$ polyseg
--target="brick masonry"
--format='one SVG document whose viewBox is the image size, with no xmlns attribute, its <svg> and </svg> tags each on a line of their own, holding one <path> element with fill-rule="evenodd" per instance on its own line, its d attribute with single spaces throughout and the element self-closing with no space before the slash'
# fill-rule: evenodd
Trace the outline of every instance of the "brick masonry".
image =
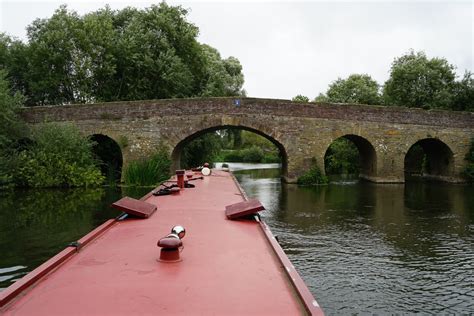
<svg viewBox="0 0 474 316">
<path fill-rule="evenodd" d="M 287 181 L 292 182 L 307 169 L 314 157 L 323 171 L 325 151 L 335 139 L 345 136 L 353 140 L 360 150 L 363 162 L 362 176 L 376 182 L 404 182 L 404 163 L 405 155 L 413 144 L 424 139 L 435 139 L 448 147 L 450 159 L 443 162 L 446 166 L 441 174 L 435 176 L 447 181 L 462 182 L 462 171 L 466 165 L 465 156 L 469 149 L 471 139 L 474 135 L 474 113 L 375 106 L 340 104 L 297 103 L 284 100 L 245 98 L 240 99 L 228 98 L 209 98 L 205 99 L 182 99 L 103 103 L 82 105 L 50 106 L 29 108 L 23 112 L 24 118 L 31 124 L 47 121 L 74 123 L 85 135 L 102 134 L 115 140 L 122 148 L 124 163 L 150 154 L 160 146 L 166 146 L 173 158 L 173 168 L 178 168 L 180 152 L 186 142 L 206 132 L 224 127 L 234 127 L 250 130 L 267 137 L 278 146 L 284 158 L 284 176 Z"/>
</svg>

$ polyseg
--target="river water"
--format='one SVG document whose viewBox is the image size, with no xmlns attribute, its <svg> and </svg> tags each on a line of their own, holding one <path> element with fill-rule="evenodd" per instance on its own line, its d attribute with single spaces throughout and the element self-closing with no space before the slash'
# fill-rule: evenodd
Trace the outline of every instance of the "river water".
<svg viewBox="0 0 474 316">
<path fill-rule="evenodd" d="M 420 312 L 424 314 L 468 314 L 474 311 L 474 187 L 431 183 L 408 183 L 404 185 L 382 185 L 346 180 L 319 187 L 301 187 L 281 183 L 278 164 L 229 164 L 249 197 L 258 198 L 266 208 L 262 216 L 279 240 L 283 248 L 320 304 L 328 315 L 353 314 L 403 314 Z M 140 197 L 150 189 L 43 190 L 6 192 L 0 194 L 0 288 L 4 288 L 59 251 L 69 242 L 77 239 L 107 219 L 119 214 L 108 206 L 123 195 Z"/>
</svg>

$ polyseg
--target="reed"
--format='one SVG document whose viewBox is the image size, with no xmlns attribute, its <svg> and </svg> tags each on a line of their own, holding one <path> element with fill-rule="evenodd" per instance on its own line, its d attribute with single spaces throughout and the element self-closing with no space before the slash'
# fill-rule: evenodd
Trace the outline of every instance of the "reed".
<svg viewBox="0 0 474 316">
<path fill-rule="evenodd" d="M 164 150 L 160 150 L 149 158 L 130 162 L 124 173 L 124 180 L 126 185 L 133 186 L 154 186 L 169 178 L 171 162 L 169 156 Z"/>
</svg>

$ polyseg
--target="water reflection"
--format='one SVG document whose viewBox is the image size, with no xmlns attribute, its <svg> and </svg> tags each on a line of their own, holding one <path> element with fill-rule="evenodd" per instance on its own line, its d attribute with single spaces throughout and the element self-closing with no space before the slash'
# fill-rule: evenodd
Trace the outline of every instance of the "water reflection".
<svg viewBox="0 0 474 316">
<path fill-rule="evenodd" d="M 150 189 L 124 189 L 124 192 L 116 188 L 98 189 L 66 189 L 62 190 L 54 189 L 4 191 L 0 192 L 0 289 L 8 286 L 64 248 L 68 243 L 78 239 L 108 219 L 117 216 L 119 212 L 111 208 L 110 204 L 124 195 L 136 197 L 141 196 Z"/>
<path fill-rule="evenodd" d="M 253 170 L 235 172 L 248 195 L 260 199 L 267 209 L 263 216 L 279 239 L 283 247 L 320 303 L 328 314 L 375 313 L 470 313 L 474 308 L 474 293 L 472 272 L 474 268 L 474 187 L 428 183 L 408 183 L 404 185 L 378 185 L 366 182 L 349 183 L 343 180 L 327 186 L 313 187 L 301 187 L 280 183 L 278 170 Z"/>
</svg>

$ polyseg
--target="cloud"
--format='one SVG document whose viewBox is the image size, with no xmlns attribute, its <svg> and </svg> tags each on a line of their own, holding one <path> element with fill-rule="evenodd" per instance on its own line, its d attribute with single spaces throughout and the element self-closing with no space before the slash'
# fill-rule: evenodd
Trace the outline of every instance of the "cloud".
<svg viewBox="0 0 474 316">
<path fill-rule="evenodd" d="M 456 66 L 459 74 L 473 69 L 473 4 L 469 1 L 439 2 L 384 2 L 269 2 L 201 2 L 189 1 L 185 2 L 167 1 L 171 5 L 178 4 L 190 9 L 188 19 L 200 28 L 199 40 L 218 49 L 224 57 L 235 56 L 242 62 L 245 76 L 245 87 L 249 96 L 290 99 L 299 93 L 313 98 L 327 89 L 328 84 L 340 77 L 344 78 L 353 73 L 367 73 L 381 84 L 388 78 L 390 65 L 394 58 L 402 55 L 410 49 L 425 51 L 429 57 L 443 57 Z M 25 39 L 24 28 L 36 17 L 49 17 L 62 2 L 70 3 L 68 7 L 82 13 L 103 7 L 106 3 L 82 1 L 14 2 L 1 3 L 1 30 Z M 131 4 L 126 2 L 108 1 L 112 8 L 122 8 Z M 134 6 L 145 7 L 154 2 L 133 2 Z"/>
</svg>

